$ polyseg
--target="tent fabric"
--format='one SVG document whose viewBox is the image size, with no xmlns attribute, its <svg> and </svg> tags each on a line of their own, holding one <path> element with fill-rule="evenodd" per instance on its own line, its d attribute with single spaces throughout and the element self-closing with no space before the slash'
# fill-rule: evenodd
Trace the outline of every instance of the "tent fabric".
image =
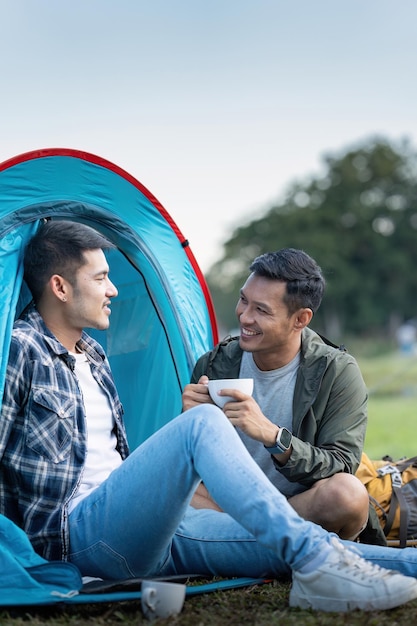
<svg viewBox="0 0 417 626">
<path fill-rule="evenodd" d="M 30 604 L 48 604 L 62 601 L 73 597 L 78 594 L 82 584 L 82 579 L 78 569 L 73 564 L 62 562 L 48 562 L 35 553 L 29 540 L 24 532 L 4 516 L 0 515 L 0 606 L 10 606 Z"/>
<path fill-rule="evenodd" d="M 83 580 L 77 567 L 70 563 L 61 561 L 49 562 L 36 554 L 26 534 L 11 521 L 4 516 L 0 514 L 0 606 L 4 607 L 27 606 L 36 606 L 60 604 L 80 604 L 103 603 L 140 600 L 141 596 L 140 590 L 124 591 L 110 591 L 103 593 L 82 593 Z M 241 578 L 215 581 L 202 584 L 187 586 L 186 595 L 191 596 L 216 591 L 267 583 L 271 579 Z"/>
<path fill-rule="evenodd" d="M 120 293 L 113 302 L 110 328 L 106 331 L 90 331 L 107 352 L 125 411 L 125 419 L 129 442 L 132 449 L 181 411 L 181 391 L 189 381 L 193 366 L 198 357 L 218 341 L 215 315 L 207 285 L 187 241 L 169 214 L 149 191 L 138 181 L 119 167 L 95 155 L 75 150 L 50 148 L 19 155 L 0 164 L 0 274 L 2 313 L 0 317 L 0 399 L 2 395 L 12 324 L 30 298 L 22 278 L 22 261 L 24 247 L 43 219 L 67 219 L 88 224 L 109 238 L 119 249 L 109 252 L 110 275 Z"/>
</svg>

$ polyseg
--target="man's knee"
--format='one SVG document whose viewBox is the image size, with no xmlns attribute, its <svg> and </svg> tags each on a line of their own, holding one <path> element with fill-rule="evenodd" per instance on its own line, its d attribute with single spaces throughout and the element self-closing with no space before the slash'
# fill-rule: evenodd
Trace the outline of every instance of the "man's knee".
<svg viewBox="0 0 417 626">
<path fill-rule="evenodd" d="M 326 484 L 319 486 L 324 496 L 328 502 L 335 503 L 332 505 L 338 507 L 346 512 L 350 511 L 359 513 L 362 513 L 367 516 L 369 505 L 368 491 L 357 477 L 353 475 L 345 473 L 338 473 L 326 480 Z M 320 483 L 323 481 L 317 481 Z"/>
<path fill-rule="evenodd" d="M 340 473 L 318 481 L 306 492 L 300 495 L 305 497 L 305 505 L 309 506 L 312 521 L 321 520 L 332 520 L 337 524 L 343 524 L 353 522 L 360 527 L 367 522 L 369 507 L 369 503 L 368 494 L 365 487 L 354 475 Z"/>
<path fill-rule="evenodd" d="M 361 532 L 367 523 L 369 511 L 369 500 L 367 492 L 364 486 L 355 476 L 341 473 L 317 482 L 310 491 L 314 501 L 314 512 L 312 519 L 328 530 L 338 533 L 343 539 L 353 539 Z"/>
<path fill-rule="evenodd" d="M 221 409 L 214 405 L 207 403 L 203 403 L 186 410 L 185 412 L 180 415 L 184 416 L 187 419 L 195 420 L 200 418 L 204 420 L 218 420 L 228 422 L 227 418 Z"/>
<path fill-rule="evenodd" d="M 210 436 L 214 434 L 227 440 L 235 436 L 240 441 L 235 429 L 231 424 L 227 417 L 221 409 L 214 405 L 208 403 L 204 403 L 195 406 L 187 410 L 178 417 L 183 420 L 186 427 L 191 429 L 194 433 L 203 432 Z"/>
</svg>

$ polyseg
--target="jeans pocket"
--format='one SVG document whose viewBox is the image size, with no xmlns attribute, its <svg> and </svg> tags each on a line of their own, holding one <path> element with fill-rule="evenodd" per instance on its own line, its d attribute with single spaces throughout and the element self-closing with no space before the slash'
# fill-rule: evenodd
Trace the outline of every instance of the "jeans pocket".
<svg viewBox="0 0 417 626">
<path fill-rule="evenodd" d="M 108 580 L 113 580 L 131 578 L 135 577 L 136 573 L 131 570 L 125 556 L 117 552 L 107 544 L 100 540 L 88 547 L 78 551 L 70 553 L 70 562 L 77 566 L 83 576 L 88 576 L 99 577 Z"/>
</svg>

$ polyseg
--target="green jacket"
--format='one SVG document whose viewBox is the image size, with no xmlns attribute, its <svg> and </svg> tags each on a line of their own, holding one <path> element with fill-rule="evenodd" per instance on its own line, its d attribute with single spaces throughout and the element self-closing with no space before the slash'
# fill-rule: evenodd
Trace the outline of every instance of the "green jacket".
<svg viewBox="0 0 417 626">
<path fill-rule="evenodd" d="M 316 481 L 339 472 L 355 473 L 361 458 L 367 423 L 367 391 L 360 371 L 355 359 L 343 350 L 327 344 L 320 336 L 309 328 L 304 328 L 302 335 L 301 358 L 296 381 L 293 404 L 293 451 L 285 466 L 280 466 L 278 470 L 290 480 L 299 482 L 309 487 Z M 199 359 L 193 371 L 191 382 L 196 383 L 202 375 L 207 375 L 209 379 L 239 377 L 242 352 L 237 337 L 226 339 Z M 364 543 L 388 545 L 374 509 L 370 503 L 368 523 L 359 540 Z"/>
<path fill-rule="evenodd" d="M 360 461 L 367 425 L 367 391 L 359 368 L 354 358 L 345 351 L 326 344 L 320 336 L 309 328 L 304 328 L 302 335 L 301 358 L 296 380 L 293 403 L 293 450 L 289 459 L 285 465 L 279 467 L 279 471 L 291 481 L 295 481 L 309 487 L 319 479 L 331 476 L 339 472 L 355 473 Z M 226 339 L 199 359 L 194 369 L 191 382 L 196 383 L 204 373 L 210 379 L 239 377 L 239 373 L 242 353 L 237 337 Z"/>
</svg>

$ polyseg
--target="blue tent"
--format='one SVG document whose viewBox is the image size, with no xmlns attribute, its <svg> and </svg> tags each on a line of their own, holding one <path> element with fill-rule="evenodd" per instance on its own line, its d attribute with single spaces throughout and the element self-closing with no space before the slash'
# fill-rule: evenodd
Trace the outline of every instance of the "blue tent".
<svg viewBox="0 0 417 626">
<path fill-rule="evenodd" d="M 22 260 L 24 247 L 43 218 L 66 219 L 82 222 L 98 230 L 116 244 L 118 249 L 109 253 L 111 277 L 120 292 L 113 303 L 110 329 L 104 332 L 90 331 L 100 342 L 107 352 L 125 410 L 125 420 L 130 445 L 132 449 L 181 411 L 181 391 L 190 378 L 192 368 L 197 358 L 217 342 L 217 326 L 208 288 L 187 241 L 168 213 L 148 190 L 127 172 L 98 156 L 72 149 L 43 149 L 22 154 L 0 164 L 0 276 L 2 313 L 0 317 L 0 399 L 3 391 L 11 329 L 14 321 L 28 301 L 29 295 L 22 277 Z"/>
</svg>

